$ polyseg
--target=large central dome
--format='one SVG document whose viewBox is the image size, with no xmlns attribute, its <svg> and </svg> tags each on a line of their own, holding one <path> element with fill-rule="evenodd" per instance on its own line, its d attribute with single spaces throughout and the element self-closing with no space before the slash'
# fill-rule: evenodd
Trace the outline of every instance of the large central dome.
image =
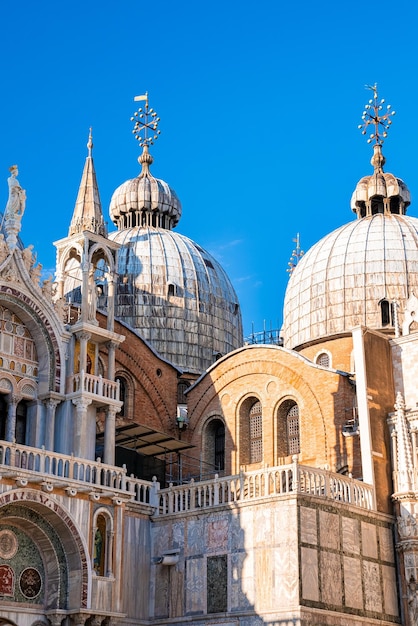
<svg viewBox="0 0 418 626">
<path fill-rule="evenodd" d="M 139 159 L 143 169 L 139 176 L 122 184 L 113 194 L 110 206 L 110 214 L 119 231 L 109 234 L 109 238 L 121 245 L 118 255 L 118 268 L 119 276 L 115 304 L 115 316 L 136 330 L 162 356 L 181 369 L 193 373 L 201 373 L 218 358 L 242 345 L 242 329 L 241 314 L 237 296 L 227 275 L 218 262 L 206 251 L 187 237 L 172 231 L 181 217 L 181 205 L 174 191 L 163 181 L 152 176 L 149 168 L 153 161 L 146 144 Z"/>
</svg>

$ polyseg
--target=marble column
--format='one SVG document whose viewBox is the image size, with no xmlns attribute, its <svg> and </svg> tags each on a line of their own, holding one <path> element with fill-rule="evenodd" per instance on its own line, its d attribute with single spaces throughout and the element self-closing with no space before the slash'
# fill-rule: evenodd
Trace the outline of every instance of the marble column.
<svg viewBox="0 0 418 626">
<path fill-rule="evenodd" d="M 12 394 L 8 395 L 8 410 L 6 422 L 5 437 L 6 441 L 14 442 L 16 434 L 16 415 L 17 405 L 19 401 L 18 397 Z"/>
<path fill-rule="evenodd" d="M 87 407 L 93 402 L 89 399 L 83 398 L 78 398 L 71 400 L 76 407 L 76 418 L 73 435 L 73 448 L 72 453 L 77 457 L 85 456 L 83 454 L 82 444 L 86 436 L 86 430 L 85 426 L 87 418 Z"/>
<path fill-rule="evenodd" d="M 117 408 L 112 406 L 108 406 L 106 413 L 105 423 L 104 440 L 104 464 L 115 465 L 115 425 Z"/>
<path fill-rule="evenodd" d="M 44 401 L 46 408 L 45 431 L 45 446 L 46 450 L 54 450 L 55 421 L 55 416 L 56 408 L 60 402 L 60 400 L 50 398 Z"/>
</svg>

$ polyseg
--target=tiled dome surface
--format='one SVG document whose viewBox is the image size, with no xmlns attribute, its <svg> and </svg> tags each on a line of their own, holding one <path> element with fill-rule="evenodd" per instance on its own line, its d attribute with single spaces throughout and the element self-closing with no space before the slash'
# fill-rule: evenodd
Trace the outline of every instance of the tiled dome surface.
<svg viewBox="0 0 418 626">
<path fill-rule="evenodd" d="M 396 214 L 378 214 L 349 223 L 329 234 L 310 249 L 297 265 L 289 281 L 285 296 L 283 332 L 285 347 L 294 348 L 312 340 L 340 333 L 349 332 L 354 327 L 361 324 L 377 329 L 381 328 L 381 315 L 379 303 L 383 298 L 399 302 L 401 311 L 411 293 L 418 294 L 418 219 Z"/>
<path fill-rule="evenodd" d="M 224 354 L 242 345 L 242 330 L 241 313 L 237 296 L 226 273 L 215 259 L 190 239 L 173 231 L 160 228 L 136 227 L 111 233 L 108 237 L 122 245 L 119 251 L 119 280 L 117 290 L 115 316 L 138 330 L 141 336 L 149 342 L 158 353 L 180 368 L 189 371 L 199 373 L 211 365 L 219 354 Z"/>
</svg>

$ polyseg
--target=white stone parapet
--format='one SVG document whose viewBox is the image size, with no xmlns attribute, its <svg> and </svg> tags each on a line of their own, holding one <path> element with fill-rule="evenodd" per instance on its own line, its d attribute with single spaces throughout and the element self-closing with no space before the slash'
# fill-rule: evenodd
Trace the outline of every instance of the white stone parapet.
<svg viewBox="0 0 418 626">
<path fill-rule="evenodd" d="M 0 483 L 2 478 L 13 479 L 17 481 L 25 480 L 29 483 L 43 483 L 49 492 L 57 488 L 63 488 L 70 491 L 69 495 L 75 496 L 77 492 L 94 492 L 98 500 L 102 497 L 121 497 L 125 500 L 133 501 L 144 505 L 155 506 L 157 502 L 156 495 L 159 486 L 159 482 L 151 482 L 127 476 L 126 468 L 104 464 L 100 460 L 92 461 L 68 455 L 52 452 L 43 448 L 36 448 L 3 441 L 0 441 Z"/>
<path fill-rule="evenodd" d="M 51 492 L 55 487 L 93 493 L 96 498 L 111 496 L 153 507 L 157 516 L 168 515 L 208 509 L 222 505 L 297 494 L 304 494 L 351 505 L 373 511 L 374 494 L 372 486 L 348 477 L 325 470 L 299 465 L 296 461 L 291 464 L 249 472 L 242 472 L 237 475 L 196 482 L 192 480 L 189 484 L 159 489 L 159 483 L 139 479 L 126 475 L 126 468 L 105 464 L 99 460 L 93 461 L 0 440 L 0 479 L 5 478 L 45 484 Z"/>
<path fill-rule="evenodd" d="M 218 478 L 202 482 L 191 481 L 188 485 L 171 486 L 158 492 L 160 505 L 156 512 L 160 516 L 199 510 L 227 504 L 297 494 L 304 494 L 339 502 L 370 510 L 374 508 L 374 495 L 372 486 L 357 480 L 324 470 L 300 465 L 296 461 L 292 464 L 269 468 L 227 477 Z"/>
<path fill-rule="evenodd" d="M 114 381 L 103 378 L 101 375 L 97 376 L 80 371 L 82 372 L 73 375 L 69 377 L 68 382 L 67 393 L 71 394 L 83 392 L 89 394 L 110 400 L 119 401 L 119 381 Z"/>
</svg>

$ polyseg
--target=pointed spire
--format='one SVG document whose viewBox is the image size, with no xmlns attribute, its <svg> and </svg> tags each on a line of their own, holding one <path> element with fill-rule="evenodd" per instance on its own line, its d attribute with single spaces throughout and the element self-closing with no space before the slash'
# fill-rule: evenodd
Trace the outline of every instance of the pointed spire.
<svg viewBox="0 0 418 626">
<path fill-rule="evenodd" d="M 85 164 L 71 223 L 69 230 L 69 236 L 86 230 L 103 236 L 107 236 L 107 229 L 103 217 L 99 193 L 94 166 L 92 155 L 93 144 L 92 137 L 92 129 L 90 128 L 87 146 L 88 150 L 88 154 Z"/>
</svg>

